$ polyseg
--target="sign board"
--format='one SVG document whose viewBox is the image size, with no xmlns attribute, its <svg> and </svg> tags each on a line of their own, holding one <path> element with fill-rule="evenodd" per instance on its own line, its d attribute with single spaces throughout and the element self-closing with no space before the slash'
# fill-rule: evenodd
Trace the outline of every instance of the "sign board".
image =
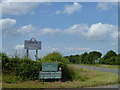
<svg viewBox="0 0 120 90">
<path fill-rule="evenodd" d="M 42 63 L 42 71 L 50 71 L 48 72 L 53 71 L 55 71 L 53 72 L 58 71 L 58 63 Z"/>
<path fill-rule="evenodd" d="M 99 63 L 99 60 L 95 60 L 95 63 Z"/>
<path fill-rule="evenodd" d="M 62 72 L 44 72 L 40 71 L 39 75 L 39 79 L 61 79 L 62 75 Z"/>
<path fill-rule="evenodd" d="M 25 40 L 24 45 L 25 50 L 26 49 L 33 50 L 40 50 L 41 48 L 41 41 L 38 41 L 34 38 L 30 39 L 32 40 Z"/>
</svg>

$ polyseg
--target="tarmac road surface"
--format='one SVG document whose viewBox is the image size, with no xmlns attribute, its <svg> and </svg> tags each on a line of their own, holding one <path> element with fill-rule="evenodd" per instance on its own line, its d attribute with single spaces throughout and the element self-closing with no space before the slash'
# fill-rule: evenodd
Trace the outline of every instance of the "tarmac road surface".
<svg viewBox="0 0 120 90">
<path fill-rule="evenodd" d="M 91 69 L 98 70 L 105 72 L 110 72 L 118 74 L 120 74 L 120 71 L 117 69 L 111 69 L 98 67 L 85 66 L 77 65 L 69 65 L 71 66 L 80 67 L 87 68 Z"/>
</svg>

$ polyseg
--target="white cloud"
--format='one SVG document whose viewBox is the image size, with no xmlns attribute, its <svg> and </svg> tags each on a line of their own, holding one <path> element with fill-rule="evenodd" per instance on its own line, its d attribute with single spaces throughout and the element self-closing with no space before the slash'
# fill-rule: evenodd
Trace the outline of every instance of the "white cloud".
<svg viewBox="0 0 120 90">
<path fill-rule="evenodd" d="M 96 23 L 96 24 L 91 25 L 88 30 L 88 32 L 84 33 L 84 36 L 90 39 L 97 40 L 105 40 L 109 38 L 107 37 L 111 38 L 112 37 L 111 34 L 115 32 L 116 30 L 117 32 L 117 26 L 116 26 L 109 24 Z"/>
<path fill-rule="evenodd" d="M 89 40 L 99 41 L 112 40 L 116 40 L 116 39 L 118 36 L 118 27 L 114 25 L 110 24 L 98 23 L 90 25 L 86 24 L 82 24 L 84 23 L 80 24 L 76 24 L 66 29 L 57 29 L 45 28 L 41 29 L 40 34 L 44 35 L 47 34 L 54 35 L 59 33 L 62 34 L 75 35 L 76 37 L 76 35 L 81 37 L 84 38 L 88 39 Z"/>
<path fill-rule="evenodd" d="M 112 38 L 114 39 L 118 39 L 118 37 L 120 34 L 118 31 L 113 31 L 115 32 L 111 33 Z"/>
<path fill-rule="evenodd" d="M 113 2 L 101 2 L 97 4 L 97 9 L 105 11 L 105 10 L 109 10 L 110 9 L 114 6 L 117 6 L 117 3 Z"/>
<path fill-rule="evenodd" d="M 16 15 L 25 14 L 30 12 L 36 7 L 40 4 L 38 3 L 31 2 L 33 3 L 29 2 L 14 2 L 14 0 L 4 0 L 6 1 L 2 1 L 1 6 L 2 4 L 2 13 L 5 14 Z"/>
<path fill-rule="evenodd" d="M 5 30 L 11 27 L 16 24 L 16 20 L 14 19 L 7 18 L 5 19 L 0 19 L 0 25 L 2 25 L 2 30 Z"/>
<path fill-rule="evenodd" d="M 31 25 L 26 25 L 24 26 L 23 26 L 16 31 L 16 34 L 22 34 L 29 33 L 37 29 Z"/>
<path fill-rule="evenodd" d="M 40 32 L 40 34 L 49 34 L 53 35 L 61 32 L 61 30 L 59 29 L 55 29 L 47 28 L 43 28 Z"/>
<path fill-rule="evenodd" d="M 50 53 L 54 52 L 58 52 L 65 55 L 66 54 L 76 54 L 74 53 L 78 54 L 79 52 L 79 54 L 83 52 L 88 52 L 92 50 L 91 48 L 87 48 L 73 47 L 65 47 L 61 48 L 48 46 L 49 47 L 45 46 L 47 47 L 44 46 L 42 50 L 47 54 Z"/>
<path fill-rule="evenodd" d="M 14 49 L 19 50 L 24 48 L 24 47 L 23 43 L 22 45 L 18 44 L 19 45 L 16 45 Z"/>
<path fill-rule="evenodd" d="M 81 34 L 87 30 L 89 29 L 87 28 L 89 28 L 87 24 L 76 24 L 74 25 L 69 28 L 64 30 L 63 33 L 68 34 Z"/>
<path fill-rule="evenodd" d="M 71 5 L 66 5 L 64 8 L 64 10 L 60 10 L 56 11 L 56 14 L 60 14 L 61 13 L 70 15 L 71 14 L 72 14 L 77 11 L 80 11 L 82 7 L 83 6 L 78 3 L 76 2 Z"/>
<path fill-rule="evenodd" d="M 116 32 L 117 32 L 117 26 L 109 24 L 95 23 L 97 24 L 93 24 L 89 26 L 86 24 L 76 24 L 69 28 L 64 30 L 63 32 L 66 34 L 71 34 L 78 35 L 82 37 L 86 38 L 90 40 L 104 40 L 108 39 L 109 36 L 110 39 L 114 37 L 113 36 L 112 34 Z"/>
</svg>

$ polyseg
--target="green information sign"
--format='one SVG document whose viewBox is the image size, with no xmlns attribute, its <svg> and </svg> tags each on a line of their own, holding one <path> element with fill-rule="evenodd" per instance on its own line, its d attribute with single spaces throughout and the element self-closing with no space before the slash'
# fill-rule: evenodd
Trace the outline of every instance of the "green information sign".
<svg viewBox="0 0 120 90">
<path fill-rule="evenodd" d="M 42 71 L 39 72 L 39 79 L 61 79 L 62 77 L 62 73 L 60 69 L 58 72 L 58 63 L 42 63 Z"/>
<path fill-rule="evenodd" d="M 60 72 L 40 72 L 39 77 L 39 79 L 61 79 L 62 75 L 62 73 Z"/>
<path fill-rule="evenodd" d="M 42 71 L 47 71 L 51 72 L 52 71 L 58 71 L 58 63 L 42 63 Z"/>
</svg>

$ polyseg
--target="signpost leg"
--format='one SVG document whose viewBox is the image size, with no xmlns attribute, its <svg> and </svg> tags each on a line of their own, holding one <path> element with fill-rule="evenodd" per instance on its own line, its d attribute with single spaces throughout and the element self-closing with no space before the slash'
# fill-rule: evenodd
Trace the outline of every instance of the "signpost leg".
<svg viewBox="0 0 120 90">
<path fill-rule="evenodd" d="M 38 58 L 38 50 L 36 50 L 36 62 Z"/>
<path fill-rule="evenodd" d="M 29 52 L 28 48 L 27 51 L 27 57 L 28 59 Z"/>
</svg>

